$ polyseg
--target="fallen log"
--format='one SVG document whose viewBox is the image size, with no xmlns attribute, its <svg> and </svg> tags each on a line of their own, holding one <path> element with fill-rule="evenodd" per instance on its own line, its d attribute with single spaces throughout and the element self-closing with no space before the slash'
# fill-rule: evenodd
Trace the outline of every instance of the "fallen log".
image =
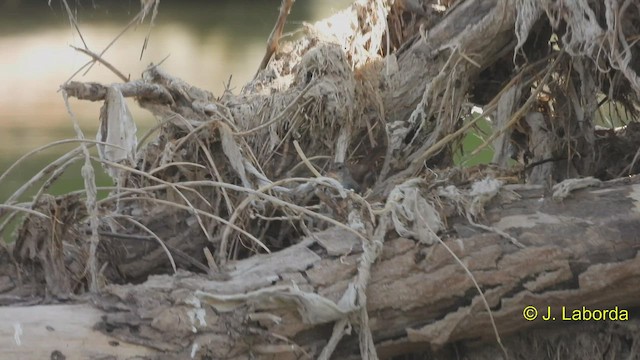
<svg viewBox="0 0 640 360">
<path fill-rule="evenodd" d="M 521 199 L 497 200 L 486 211 L 487 224 L 515 236 L 526 248 L 519 248 L 497 234 L 476 229 L 460 217 L 451 222 L 454 230 L 443 236 L 443 243 L 425 244 L 413 239 L 399 238 L 386 240 L 380 259 L 373 267 L 367 294 L 369 323 L 378 352 L 383 359 L 423 349 L 451 351 L 447 344 L 477 344 L 495 344 L 496 340 L 488 313 L 471 278 L 445 247 L 449 248 L 465 265 L 483 292 L 508 353 L 517 359 L 523 347 L 510 348 L 511 335 L 546 328 L 569 328 L 586 324 L 596 328 L 613 325 L 631 331 L 638 323 L 634 313 L 640 305 L 638 240 L 640 213 L 637 209 L 640 180 L 636 177 L 602 184 L 598 187 L 576 191 L 562 201 L 555 200 L 539 187 L 514 186 L 503 189 L 504 193 L 516 192 Z M 3 328 L 4 349 L 19 358 L 31 353 L 50 354 L 56 349 L 66 356 L 107 354 L 123 356 L 147 354 L 223 358 L 245 358 L 250 354 L 280 358 L 317 357 L 325 344 L 333 323 L 348 315 L 351 305 L 339 302 L 346 297 L 362 253 L 359 239 L 345 230 L 330 228 L 284 250 L 230 263 L 227 280 L 213 280 L 208 276 L 182 272 L 174 276 L 153 276 L 147 282 L 136 285 L 111 285 L 93 299 L 93 305 L 54 305 L 26 308 L 0 307 L 1 323 L 10 325 Z M 358 358 L 358 336 L 346 336 L 339 345 L 334 356 L 341 358 Z M 537 319 L 528 322 L 522 312 L 529 305 L 540 311 Z M 74 340 L 78 333 L 89 334 L 85 341 Z M 100 344 L 87 350 L 87 342 Z"/>
<path fill-rule="evenodd" d="M 152 66 L 139 79 L 122 84 L 68 83 L 61 88 L 66 96 L 106 103 L 100 115 L 100 162 L 109 169 L 117 188 L 108 198 L 97 201 L 87 175 L 86 200 L 76 193 L 60 198 L 37 194 L 19 231 L 16 243 L 0 250 L 0 303 L 0 317 L 6 347 L 14 357 L 28 357 L 27 351 L 52 357 L 145 356 L 163 358 L 389 358 L 424 352 L 427 356 L 489 358 L 604 356 L 601 349 L 632 358 L 640 346 L 635 338 L 639 292 L 637 176 L 602 183 L 588 176 L 598 174 L 602 181 L 635 172 L 637 141 L 622 141 L 615 135 L 597 141 L 594 121 L 599 91 L 633 106 L 637 77 L 628 60 L 637 53 L 617 44 L 632 38 L 612 36 L 615 22 L 600 26 L 592 13 L 617 15 L 627 36 L 636 24 L 608 2 L 603 6 L 529 2 L 467 0 L 425 19 L 432 2 L 375 2 L 362 0 L 335 17 L 350 25 L 345 35 L 327 21 L 314 29 L 331 29 L 280 48 L 240 95 L 226 93 L 217 98 Z M 496 163 L 506 167 L 513 146 L 522 163 L 519 169 L 453 168 L 454 142 L 476 125 L 480 116 L 469 117 L 469 98 L 484 106 L 485 115 L 495 114 L 495 128 L 484 144 L 496 141 Z M 123 97 L 132 97 L 162 120 L 158 136 L 136 153 L 135 130 Z M 341 163 L 361 167 L 360 175 L 374 174 L 370 193 L 350 192 L 326 170 Z M 85 144 L 36 175 L 51 182 L 72 158 L 80 156 L 90 165 L 90 156 Z M 619 92 L 607 91 L 613 83 L 595 84 L 601 68 L 588 61 L 605 50 Z M 594 33 L 608 39 L 598 51 L 590 45 Z M 604 159 L 607 147 L 623 153 L 615 162 Z M 79 322 L 57 327 L 74 311 Z M 96 346 L 89 348 L 75 337 L 79 331 Z M 1 209 L 13 211 L 15 195 Z M 50 304 L 24 310 L 14 305 Z M 562 32 L 589 26 L 593 32 Z M 299 175 L 298 159 L 309 173 Z M 73 300 L 81 305 L 53 305 Z M 521 56 L 531 61 L 517 67 Z M 541 39 L 528 36 L 535 28 Z M 534 185 L 503 184 L 524 181 Z M 596 336 L 603 329 L 607 339 Z"/>
</svg>

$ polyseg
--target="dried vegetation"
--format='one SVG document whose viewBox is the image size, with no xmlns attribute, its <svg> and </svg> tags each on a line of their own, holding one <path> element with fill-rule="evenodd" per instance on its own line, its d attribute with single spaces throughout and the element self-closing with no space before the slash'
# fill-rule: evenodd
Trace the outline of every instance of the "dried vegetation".
<svg viewBox="0 0 640 360">
<path fill-rule="evenodd" d="M 594 176 L 603 181 L 638 172 L 638 134 L 634 122 L 622 130 L 595 128 L 598 122 L 621 113 L 626 120 L 638 119 L 640 6 L 635 1 L 417 1 L 357 1 L 348 9 L 314 25 L 306 25 L 303 38 L 289 43 L 281 42 L 264 68 L 237 94 L 227 92 L 217 97 L 162 71 L 160 66 L 151 65 L 140 79 L 114 84 L 67 82 L 61 87 L 66 97 L 105 102 L 100 117 L 102 126 L 97 141 L 84 140 L 78 128 L 80 147 L 54 162 L 35 177 L 47 181 L 31 204 L 14 204 L 17 194 L 0 207 L 4 222 L 27 210 L 15 243 L 0 252 L 0 258 L 31 287 L 18 286 L 7 292 L 22 299 L 26 294 L 64 299 L 113 284 L 140 283 L 150 276 L 185 269 L 221 281 L 229 280 L 239 260 L 286 249 L 334 228 L 352 235 L 349 245 L 359 249 L 357 272 L 335 302 L 306 289 L 268 288 L 249 282 L 231 298 L 206 292 L 197 296 L 210 304 L 278 299 L 295 307 L 306 324 L 335 323 L 333 335 L 317 357 L 328 358 L 344 335 L 349 321 L 359 324 L 361 356 L 375 358 L 365 299 L 371 268 L 381 254 L 385 240 L 401 236 L 429 246 L 440 241 L 452 217 L 465 218 L 471 227 L 497 233 L 508 244 L 524 247 L 516 237 L 483 223 L 485 206 L 497 196 L 503 199 L 512 193 L 499 190 L 508 182 L 550 185 L 572 178 Z M 454 167 L 453 159 L 462 139 L 476 128 L 480 116 L 470 113 L 474 104 L 492 117 L 493 130 L 483 144 L 495 148 L 493 164 L 467 168 Z M 57 198 L 46 195 L 47 188 L 72 160 L 85 160 L 86 191 Z M 159 120 L 159 125 L 137 145 L 135 126 L 122 98 L 132 97 Z M 90 159 L 101 163 L 112 175 L 115 186 L 107 198 L 97 200 Z M 328 176 L 332 163 L 346 163 L 362 192 L 345 190 L 338 176 Z M 86 149 L 98 143 L 101 158 L 93 158 Z M 156 3 L 150 0 L 137 20 L 152 12 Z M 345 254 L 326 244 L 320 254 Z"/>
</svg>

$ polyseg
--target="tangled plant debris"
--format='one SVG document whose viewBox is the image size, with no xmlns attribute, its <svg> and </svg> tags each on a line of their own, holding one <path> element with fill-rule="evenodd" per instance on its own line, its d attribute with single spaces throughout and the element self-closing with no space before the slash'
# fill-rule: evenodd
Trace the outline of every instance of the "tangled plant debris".
<svg viewBox="0 0 640 360">
<path fill-rule="evenodd" d="M 262 312 L 276 307 L 294 307 L 308 329 L 317 324 L 334 323 L 332 336 L 317 355 L 327 359 L 352 325 L 358 329 L 361 356 L 377 358 L 367 305 L 367 293 L 373 265 L 381 259 L 386 240 L 403 237 L 431 247 L 441 243 L 453 217 L 463 217 L 471 227 L 499 235 L 520 249 L 527 245 L 503 229 L 483 224 L 487 205 L 498 198 L 500 203 L 519 199 L 505 184 L 522 183 L 547 186 L 572 177 L 600 176 L 572 182 L 572 189 L 593 185 L 620 173 L 620 161 L 606 158 L 624 143 L 619 130 L 607 130 L 603 136 L 596 129 L 596 116 L 604 105 L 621 106 L 632 118 L 638 115 L 638 5 L 620 1 L 541 2 L 534 0 L 502 1 L 357 1 L 349 8 L 324 21 L 304 27 L 305 37 L 268 51 L 269 59 L 239 95 L 226 92 L 218 97 L 163 71 L 159 65 L 151 65 L 139 79 L 113 84 L 67 82 L 61 86 L 66 97 L 103 102 L 97 141 L 86 140 L 78 127 L 79 146 L 42 170 L 27 187 L 44 178 L 46 182 L 30 204 L 16 204 L 22 188 L 0 208 L 4 226 L 22 212 L 27 212 L 10 251 L 17 268 L 43 285 L 36 293 L 62 298 L 105 289 L 105 285 L 143 282 L 153 274 L 191 271 L 228 284 L 225 292 L 195 291 L 196 298 L 224 313 L 243 305 Z M 264 277 L 252 282 L 258 271 L 236 269 L 240 261 L 307 246 L 313 238 L 326 253 L 343 256 L 357 255 L 357 266 L 339 296 L 318 293 L 318 289 L 299 287 L 292 278 L 289 285 L 265 286 L 285 279 L 274 270 L 261 270 Z M 493 132 L 482 146 L 494 146 L 494 166 L 458 168 L 453 157 L 463 138 L 476 129 L 480 116 L 471 115 L 472 104 L 483 107 L 484 115 L 492 117 Z M 45 194 L 48 187 L 71 162 L 84 158 L 85 191 L 55 198 Z M 158 126 L 139 141 L 125 98 L 132 97 L 159 120 Z M 97 201 L 90 160 L 103 164 L 116 185 L 108 197 Z M 348 190 L 328 170 L 336 164 L 345 164 L 363 192 Z M 436 337 L 439 345 L 456 338 L 455 325 L 478 308 L 470 305 L 456 314 L 456 324 Z M 321 258 L 306 251 L 297 261 L 282 264 L 282 271 L 302 269 Z M 489 314 L 500 348 L 506 354 L 489 308 L 497 305 L 494 292 L 488 300 L 467 268 Z M 339 230 L 344 242 L 329 241 L 320 234 Z M 157 7 L 157 1 L 147 1 L 136 22 Z M 624 170 L 634 174 L 639 165 L 627 155 Z M 571 189 L 557 185 L 553 198 L 565 198 Z M 434 334 L 425 329 L 408 337 L 434 339 Z M 280 27 L 292 2 L 283 1 Z M 92 157 L 86 149 L 97 144 L 100 158 Z M 241 275 L 245 276 L 245 285 L 234 285 Z"/>
</svg>

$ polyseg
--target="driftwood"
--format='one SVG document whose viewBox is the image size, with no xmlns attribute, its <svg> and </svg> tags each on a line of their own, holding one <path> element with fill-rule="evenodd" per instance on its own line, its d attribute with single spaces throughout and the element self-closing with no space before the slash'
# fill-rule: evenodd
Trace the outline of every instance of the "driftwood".
<svg viewBox="0 0 640 360">
<path fill-rule="evenodd" d="M 4 305 L 49 304 L 30 308 L 0 307 L 1 345 L 12 357 L 91 358 L 115 357 L 182 358 L 389 358 L 403 355 L 481 358 L 538 358 L 635 357 L 640 351 L 636 310 L 640 306 L 637 193 L 638 177 L 610 180 L 638 172 L 638 126 L 598 131 L 594 125 L 600 95 L 634 115 L 640 88 L 634 63 L 639 51 L 631 46 L 638 14 L 625 17 L 629 2 L 580 1 L 565 7 L 557 2 L 473 0 L 446 2 L 407 0 L 399 2 L 360 1 L 334 18 L 314 25 L 303 39 L 284 47 L 271 42 L 261 69 L 240 95 L 213 96 L 151 66 L 139 80 L 109 85 L 73 82 L 61 86 L 66 97 L 105 102 L 100 115 L 99 159 L 113 177 L 116 188 L 106 199 L 96 200 L 87 143 L 45 168 L 35 179 L 49 179 L 28 209 L 15 243 L 0 249 L 0 302 Z M 494 130 L 485 143 L 495 145 L 494 165 L 460 169 L 453 166 L 454 145 L 480 118 L 468 115 L 471 101 L 493 116 Z M 84 158 L 86 192 L 55 198 L 41 193 L 71 161 Z M 123 97 L 132 97 L 162 120 L 152 140 L 136 151 L 135 128 Z M 345 189 L 343 179 L 331 175 L 332 165 L 347 163 L 355 181 L 365 189 L 361 194 Z M 563 316 L 591 316 L 605 310 L 609 319 L 597 321 L 561 320 Z M 1 217 L 18 208 L 14 195 L 0 210 Z M 528 322 L 529 306 L 537 308 L 539 318 Z M 279 24 L 283 23 L 290 4 L 284 0 Z M 603 51 L 609 58 L 593 60 Z M 539 320 L 548 314 L 557 321 Z M 590 43 L 600 38 L 600 49 Z"/>
<path fill-rule="evenodd" d="M 337 303 L 345 292 L 362 253 L 359 239 L 344 230 L 331 228 L 277 253 L 257 256 L 231 264 L 228 280 L 213 280 L 207 276 L 182 272 L 174 276 L 155 276 L 140 285 L 110 285 L 89 305 L 40 306 L 27 309 L 0 308 L 1 323 L 15 325 L 3 327 L 2 347 L 13 359 L 36 354 L 41 358 L 57 350 L 69 358 L 98 358 L 111 354 L 123 358 L 169 354 L 182 357 L 193 353 L 214 358 L 242 358 L 249 353 L 264 356 L 271 354 L 279 358 L 316 357 L 330 332 L 331 318 L 340 315 L 328 311 L 326 301 Z M 465 263 L 484 292 L 502 337 L 534 328 L 587 327 L 597 332 L 616 324 L 622 337 L 634 334 L 639 324 L 633 313 L 638 305 L 640 264 L 635 238 L 640 226 L 637 204 L 640 180 L 632 178 L 578 191 L 563 201 L 554 200 L 539 188 L 516 189 L 521 200 L 496 201 L 486 215 L 494 227 L 518 236 L 527 248 L 518 248 L 497 234 L 475 229 L 462 219 L 455 220 L 453 227 L 461 230 L 448 234 L 444 243 Z M 379 261 L 374 265 L 367 293 L 367 307 L 372 317 L 369 322 L 380 356 L 387 357 L 434 346 L 441 351 L 446 344 L 472 339 L 495 344 L 488 315 L 470 278 L 441 244 L 427 246 L 413 239 L 397 238 L 386 242 Z M 562 321 L 562 307 L 566 307 L 565 317 L 572 318 L 574 310 L 618 309 L 619 321 Z M 358 353 L 358 338 L 352 335 L 344 339 L 336 353 L 336 358 L 349 358 Z M 535 306 L 544 317 L 549 306 L 556 321 L 525 321 L 523 311 L 526 306 Z M 508 346 L 518 341 L 512 338 L 506 342 L 508 351 L 516 358 L 534 349 Z M 558 354 L 564 358 L 584 354 L 585 348 L 572 355 L 570 344 Z M 619 340 L 613 337 L 597 343 L 605 347 Z M 305 296 L 319 294 L 316 303 Z"/>
</svg>

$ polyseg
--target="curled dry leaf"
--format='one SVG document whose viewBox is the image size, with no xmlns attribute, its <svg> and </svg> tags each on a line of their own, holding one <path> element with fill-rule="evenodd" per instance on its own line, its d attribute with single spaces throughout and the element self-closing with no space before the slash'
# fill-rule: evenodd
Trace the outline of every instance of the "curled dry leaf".
<svg viewBox="0 0 640 360">
<path fill-rule="evenodd" d="M 118 163 L 124 161 L 134 162 L 137 145 L 137 138 L 136 136 L 137 128 L 124 98 L 120 90 L 117 86 L 113 85 L 107 89 L 107 96 L 100 113 L 100 125 L 96 140 L 110 144 L 108 145 L 98 144 L 100 159 Z M 117 179 L 120 171 L 119 169 L 112 168 L 108 168 L 107 172 L 113 179 Z"/>
</svg>

